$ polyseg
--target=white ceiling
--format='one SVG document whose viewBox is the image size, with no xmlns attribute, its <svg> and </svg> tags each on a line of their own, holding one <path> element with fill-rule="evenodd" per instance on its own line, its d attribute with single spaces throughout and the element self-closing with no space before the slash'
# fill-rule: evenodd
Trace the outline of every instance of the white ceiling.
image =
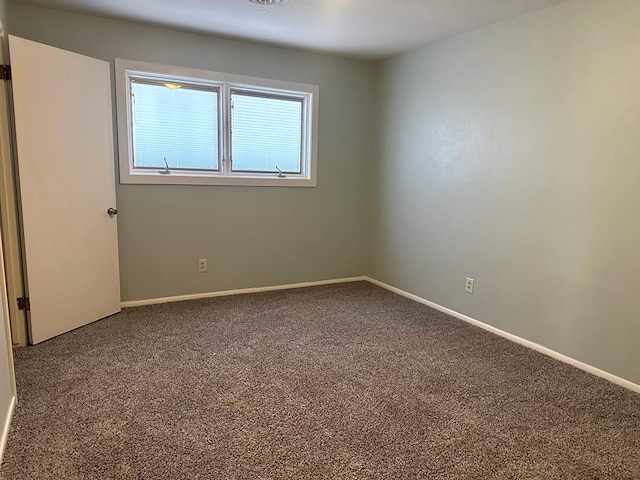
<svg viewBox="0 0 640 480">
<path fill-rule="evenodd" d="M 444 38 L 479 28 L 560 3 L 566 0 L 290 0 L 279 5 L 263 6 L 251 3 L 247 0 L 14 0 L 15 2 L 103 15 L 212 34 L 276 44 L 371 58 L 380 58 L 399 53 Z"/>
</svg>

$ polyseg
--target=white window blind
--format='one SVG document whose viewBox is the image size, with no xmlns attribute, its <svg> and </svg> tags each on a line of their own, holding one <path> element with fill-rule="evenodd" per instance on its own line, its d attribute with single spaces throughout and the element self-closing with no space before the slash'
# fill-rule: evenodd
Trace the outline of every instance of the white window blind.
<svg viewBox="0 0 640 480">
<path fill-rule="evenodd" d="M 271 96 L 239 91 L 232 91 L 232 170 L 242 172 L 276 172 L 280 170 L 285 173 L 301 173 L 303 114 L 303 99 Z"/>
<path fill-rule="evenodd" d="M 218 108 L 219 96 L 217 90 L 196 88 L 184 85 L 168 84 L 173 88 L 160 84 L 134 80 L 131 85 L 133 122 L 134 168 L 165 168 L 164 157 L 171 169 L 219 170 L 218 125 Z"/>
</svg>

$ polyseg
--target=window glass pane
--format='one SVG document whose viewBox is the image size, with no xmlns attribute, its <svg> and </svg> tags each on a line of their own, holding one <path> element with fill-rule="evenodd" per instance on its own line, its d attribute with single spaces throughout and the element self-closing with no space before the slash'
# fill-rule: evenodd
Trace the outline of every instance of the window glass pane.
<svg viewBox="0 0 640 480">
<path fill-rule="evenodd" d="M 183 86 L 179 88 L 172 88 L 162 85 L 132 82 L 133 114 L 134 167 L 143 167 L 164 168 L 164 156 L 170 168 L 218 170 L 218 91 L 194 89 Z"/>
<path fill-rule="evenodd" d="M 277 172 L 276 166 L 284 172 L 299 173 L 301 169 L 302 100 L 293 99 L 268 98 L 238 93 L 234 93 L 232 97 L 233 103 L 232 130 L 232 166 L 234 171 Z"/>
</svg>

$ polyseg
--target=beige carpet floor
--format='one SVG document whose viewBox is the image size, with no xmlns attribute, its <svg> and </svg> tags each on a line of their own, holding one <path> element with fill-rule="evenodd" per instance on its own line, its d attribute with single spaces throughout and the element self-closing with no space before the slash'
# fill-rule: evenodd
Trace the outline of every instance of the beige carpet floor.
<svg viewBox="0 0 640 480">
<path fill-rule="evenodd" d="M 127 309 L 122 313 L 16 353 L 19 399 L 0 476 L 4 479 L 545 479 L 640 479 L 640 396 L 583 372 L 372 285 L 357 283 L 228 297 Z"/>
</svg>

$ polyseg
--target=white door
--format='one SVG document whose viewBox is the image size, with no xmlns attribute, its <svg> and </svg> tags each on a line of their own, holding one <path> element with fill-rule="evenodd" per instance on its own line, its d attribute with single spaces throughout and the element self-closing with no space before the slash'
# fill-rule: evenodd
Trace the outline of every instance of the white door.
<svg viewBox="0 0 640 480">
<path fill-rule="evenodd" d="M 16 37 L 10 35 L 9 40 L 12 74 L 19 180 L 26 261 L 26 274 L 30 301 L 29 330 L 31 343 L 37 343 L 120 311 L 120 299 L 116 217 L 108 214 L 108 209 L 115 207 L 114 161 L 110 66 L 105 62 Z"/>
</svg>

